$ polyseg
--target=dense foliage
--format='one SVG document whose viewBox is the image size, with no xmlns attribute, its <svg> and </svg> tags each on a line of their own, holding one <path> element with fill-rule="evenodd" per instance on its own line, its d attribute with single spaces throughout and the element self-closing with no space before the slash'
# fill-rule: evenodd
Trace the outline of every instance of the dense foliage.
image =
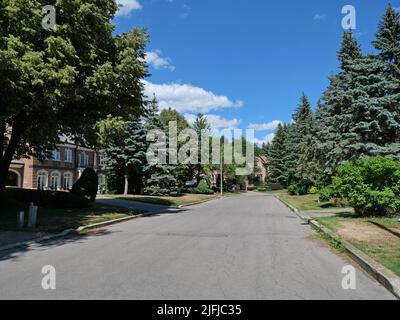
<svg viewBox="0 0 400 320">
<path fill-rule="evenodd" d="M 333 178 L 333 184 L 324 190 L 324 195 L 328 198 L 339 196 L 343 198 L 355 209 L 356 213 L 363 215 L 392 215 L 399 211 L 400 207 L 400 161 L 383 157 L 373 157 L 347 162 L 339 167 L 336 174 Z"/>
<path fill-rule="evenodd" d="M 110 114 L 114 116 L 140 115 L 143 111 L 143 79 L 147 74 L 147 67 L 145 61 L 145 47 L 148 36 L 145 31 L 136 29 L 124 34 L 113 35 L 115 27 L 111 22 L 118 8 L 115 0 L 61 0 L 53 1 L 57 11 L 55 28 L 51 30 L 42 29 L 42 7 L 49 4 L 46 0 L 1 0 L 0 5 L 0 181 L 0 192 L 4 190 L 6 177 L 12 159 L 33 155 L 43 157 L 59 143 L 59 134 L 64 134 L 74 138 L 78 142 L 91 146 L 94 137 L 92 127 L 94 123 Z"/>
<path fill-rule="evenodd" d="M 87 207 L 89 202 L 88 198 L 78 195 L 72 193 L 57 191 L 33 190 L 28 189 L 8 188 L 4 191 L 4 195 L 0 197 L 3 205 L 3 197 L 5 202 L 12 200 L 17 201 L 21 204 L 26 206 L 32 203 L 38 206 L 44 206 L 56 208 L 65 208 L 70 209 L 83 208 Z"/>
</svg>

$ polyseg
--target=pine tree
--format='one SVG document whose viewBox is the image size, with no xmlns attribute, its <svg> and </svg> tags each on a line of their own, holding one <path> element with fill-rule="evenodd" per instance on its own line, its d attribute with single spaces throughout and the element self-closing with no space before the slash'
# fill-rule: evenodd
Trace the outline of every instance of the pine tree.
<svg viewBox="0 0 400 320">
<path fill-rule="evenodd" d="M 390 80 L 385 73 L 386 68 L 386 64 L 373 55 L 370 55 L 359 59 L 356 59 L 344 76 L 344 82 L 346 85 L 343 98 L 346 102 L 345 117 L 348 123 L 342 126 L 343 131 L 342 138 L 343 151 L 342 156 L 345 160 L 352 159 L 357 159 L 364 156 L 376 156 L 380 155 L 395 156 L 399 150 L 398 139 L 400 132 L 400 108 L 399 110 L 400 96 L 397 84 Z"/>
<path fill-rule="evenodd" d="M 346 33 L 344 38 L 339 55 L 341 62 L 345 67 L 339 75 L 332 77 L 330 86 L 324 94 L 322 103 L 318 109 L 317 116 L 318 125 L 321 129 L 318 134 L 318 157 L 322 166 L 326 168 L 326 173 L 333 174 L 336 168 L 345 161 L 367 156 L 380 155 L 390 155 L 395 156 L 398 152 L 398 138 L 400 131 L 400 122 L 398 108 L 400 96 L 396 93 L 397 85 L 387 77 L 385 62 L 373 55 L 358 57 L 358 45 L 354 46 L 355 40 L 349 41 L 350 33 Z M 342 55 L 350 48 L 356 52 L 353 54 Z"/>
<path fill-rule="evenodd" d="M 279 123 L 276 134 L 271 144 L 264 148 L 267 154 L 267 165 L 269 178 L 269 182 L 274 183 L 279 183 L 286 187 L 288 180 L 286 167 L 284 159 L 286 152 L 285 144 L 287 131 L 287 127 Z"/>
<path fill-rule="evenodd" d="M 400 16 L 393 7 L 389 5 L 379 24 L 378 31 L 376 35 L 376 39 L 372 43 L 376 49 L 380 51 L 379 55 L 381 59 L 389 64 L 389 68 L 390 74 L 394 76 L 396 79 L 400 80 Z"/>
<path fill-rule="evenodd" d="M 198 114 L 192 126 L 194 131 L 197 133 L 199 150 L 198 159 L 198 164 L 194 166 L 194 172 L 196 176 L 196 179 L 198 183 L 201 181 L 202 177 L 205 173 L 205 166 L 203 166 L 201 162 L 202 158 L 202 143 L 201 138 L 202 140 L 202 135 L 204 132 L 208 133 L 208 137 L 210 135 L 211 131 L 211 127 L 206 116 L 203 114 Z M 208 151 L 209 150 L 204 150 L 204 152 Z"/>
<path fill-rule="evenodd" d="M 316 115 L 316 124 L 319 129 L 316 135 L 316 154 L 320 167 L 324 168 L 324 173 L 328 175 L 332 175 L 336 169 L 343 160 L 343 138 L 342 133 L 346 131 L 350 123 L 346 111 L 351 103 L 346 97 L 345 93 L 348 86 L 346 82 L 345 75 L 356 59 L 360 59 L 362 56 L 361 48 L 353 36 L 351 32 L 344 32 L 340 50 L 338 52 L 338 57 L 342 71 L 340 73 L 331 77 L 329 86 L 322 96 L 321 101 L 318 107 Z"/>
<path fill-rule="evenodd" d="M 341 47 L 338 53 L 338 57 L 340 62 L 340 66 L 343 71 L 347 71 L 349 66 L 351 65 L 354 60 L 362 57 L 362 53 L 360 45 L 358 43 L 354 37 L 351 31 L 345 31 L 343 37 Z"/>
<path fill-rule="evenodd" d="M 107 160 L 106 168 L 108 180 L 108 187 L 114 191 L 119 193 L 123 192 L 124 194 L 133 193 L 141 193 L 143 182 L 143 178 L 146 161 L 146 151 L 148 147 L 146 139 L 146 130 L 144 129 L 142 120 L 137 118 L 133 118 L 126 123 L 126 127 L 122 135 L 106 148 L 106 153 Z"/>
<path fill-rule="evenodd" d="M 163 163 L 147 163 L 145 168 L 146 176 L 144 193 L 151 195 L 173 195 L 178 193 L 177 188 L 177 180 L 174 174 L 175 170 L 175 166 L 170 165 Z M 159 114 L 158 102 L 155 95 L 153 99 L 150 103 L 146 113 L 146 127 L 147 131 L 154 130 L 159 130 L 163 131 L 167 128 L 163 128 L 163 126 Z M 156 141 L 152 143 L 155 144 L 159 152 L 165 152 L 167 155 L 167 150 L 168 146 L 164 145 L 163 142 Z"/>
<path fill-rule="evenodd" d="M 303 94 L 299 105 L 293 117 L 293 123 L 287 127 L 287 135 L 285 144 L 286 154 L 284 159 L 287 170 L 288 183 L 289 185 L 295 182 L 299 182 L 303 176 L 302 172 L 299 171 L 300 167 L 304 170 L 305 163 L 300 164 L 300 159 L 305 151 L 305 143 L 306 138 L 310 138 L 309 136 L 313 119 L 313 114 L 310 103 L 306 95 Z"/>
</svg>

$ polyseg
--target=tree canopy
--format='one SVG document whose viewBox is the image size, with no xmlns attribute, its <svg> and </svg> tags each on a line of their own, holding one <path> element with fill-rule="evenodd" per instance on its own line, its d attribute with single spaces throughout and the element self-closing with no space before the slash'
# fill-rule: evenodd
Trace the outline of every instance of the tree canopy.
<svg viewBox="0 0 400 320">
<path fill-rule="evenodd" d="M 0 190 L 4 188 L 5 180 L 12 158 L 42 154 L 53 148 L 59 141 L 59 135 L 64 134 L 74 138 L 77 142 L 91 145 L 95 140 L 93 126 L 97 121 L 109 115 L 125 117 L 132 114 L 139 115 L 143 112 L 144 97 L 142 80 L 147 74 L 147 67 L 145 61 L 145 46 L 148 40 L 148 36 L 145 30 L 137 29 L 115 36 L 113 32 L 115 28 L 111 21 L 118 9 L 114 0 L 100 0 L 93 2 L 81 0 L 55 0 L 57 15 L 56 27 L 51 30 L 43 29 L 41 23 L 42 18 L 41 9 L 48 2 L 36 0 L 5 0 L 0 2 L 0 129 Z"/>
</svg>

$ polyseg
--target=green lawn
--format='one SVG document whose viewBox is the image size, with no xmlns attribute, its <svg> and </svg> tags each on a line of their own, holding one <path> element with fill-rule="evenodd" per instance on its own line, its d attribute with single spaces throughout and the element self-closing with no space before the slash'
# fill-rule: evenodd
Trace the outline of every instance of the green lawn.
<svg viewBox="0 0 400 320">
<path fill-rule="evenodd" d="M 127 209 L 94 203 L 89 208 L 77 209 L 58 209 L 42 207 L 38 208 L 38 219 L 37 228 L 31 231 L 57 232 L 72 228 L 76 228 L 83 226 L 136 215 L 139 213 L 129 209 Z M 0 228 L 16 228 L 17 214 L 18 209 L 13 205 L 0 206 Z M 27 210 L 25 216 L 27 220 Z"/>
<path fill-rule="evenodd" d="M 296 208 L 300 211 L 321 211 L 328 210 L 344 208 L 342 207 L 344 206 L 336 205 L 332 202 L 319 202 L 319 196 L 312 194 L 300 196 L 289 195 L 287 190 L 281 190 L 277 191 L 270 192 L 276 195 L 284 201 L 290 204 Z"/>
<path fill-rule="evenodd" d="M 132 195 L 125 196 L 121 195 L 106 195 L 116 199 L 132 201 L 148 203 L 164 205 L 177 207 L 179 206 L 201 201 L 205 201 L 218 198 L 219 194 L 210 195 L 190 194 L 185 194 L 180 196 L 174 197 L 158 197 L 154 196 Z"/>
<path fill-rule="evenodd" d="M 336 217 L 324 217 L 315 219 L 323 225 L 334 232 L 342 239 L 346 240 L 352 244 L 357 248 L 398 275 L 400 277 L 400 238 L 382 229 L 371 223 L 374 222 L 394 230 L 400 230 L 400 224 L 398 221 L 399 217 L 395 218 L 382 218 L 376 217 L 372 218 Z"/>
</svg>

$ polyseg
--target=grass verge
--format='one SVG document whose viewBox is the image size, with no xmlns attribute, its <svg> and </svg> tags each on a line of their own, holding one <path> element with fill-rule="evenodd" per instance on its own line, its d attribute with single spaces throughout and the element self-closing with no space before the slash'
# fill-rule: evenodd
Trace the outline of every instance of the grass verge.
<svg viewBox="0 0 400 320">
<path fill-rule="evenodd" d="M 315 218 L 319 223 L 337 234 L 339 238 L 347 241 L 376 261 L 393 271 L 396 275 L 400 276 L 400 238 L 380 228 L 372 223 L 373 222 L 383 225 L 388 228 L 399 230 L 400 224 L 397 218 L 380 218 L 378 217 L 372 218 L 336 217 Z"/>
<path fill-rule="evenodd" d="M 125 200 L 139 202 L 155 204 L 170 206 L 176 207 L 189 204 L 196 202 L 205 201 L 215 199 L 220 196 L 216 194 L 212 195 L 189 194 L 185 194 L 180 196 L 174 197 L 158 197 L 154 196 L 132 195 L 125 196 L 121 195 L 106 195 L 109 197 L 121 200 Z"/>
<path fill-rule="evenodd" d="M 290 204 L 296 208 L 300 211 L 328 211 L 334 209 L 343 209 L 344 207 L 340 205 L 336 204 L 332 202 L 319 202 L 319 194 L 310 194 L 301 196 L 297 196 L 288 194 L 287 190 L 282 190 L 278 191 L 274 191 L 270 193 L 278 196 L 284 201 Z"/>
<path fill-rule="evenodd" d="M 54 232 L 59 232 L 68 229 L 75 229 L 79 227 L 132 216 L 139 214 L 140 213 L 129 209 L 121 208 L 112 206 L 94 203 L 89 208 L 73 209 L 60 209 L 41 207 L 38 210 L 38 215 L 37 228 L 33 229 L 23 229 L 27 231 Z M 7 229 L 16 228 L 17 214 L 18 209 L 11 206 L 6 207 L 2 206 L 0 209 L 0 228 Z M 25 220 L 27 220 L 27 210 L 25 210 Z"/>
</svg>

